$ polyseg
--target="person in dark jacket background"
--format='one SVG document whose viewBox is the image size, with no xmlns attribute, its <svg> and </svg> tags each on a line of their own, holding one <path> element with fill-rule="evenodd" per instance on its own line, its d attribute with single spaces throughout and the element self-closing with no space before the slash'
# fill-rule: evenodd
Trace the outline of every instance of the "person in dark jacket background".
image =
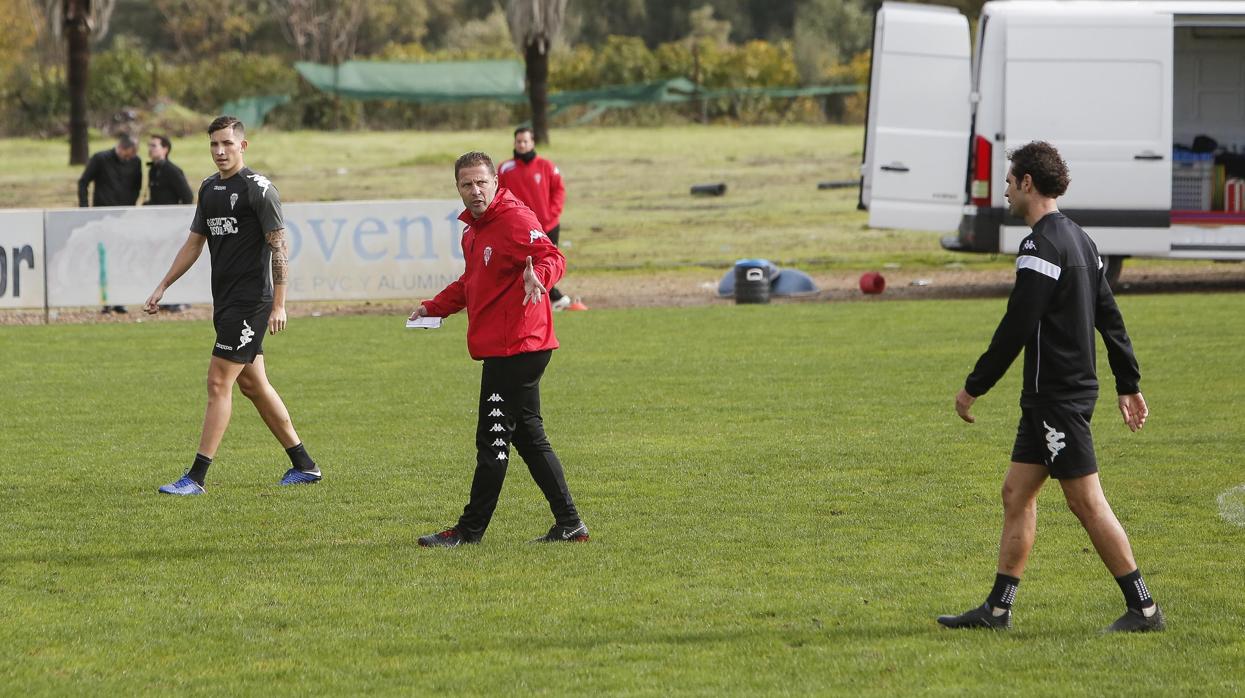
<svg viewBox="0 0 1245 698">
<path fill-rule="evenodd" d="M 142 187 L 142 162 L 137 156 L 137 144 L 129 134 L 121 134 L 114 149 L 97 152 L 90 159 L 78 183 L 78 207 L 88 207 L 88 189 L 94 185 L 91 201 L 91 206 L 131 206 L 137 203 Z"/>
<path fill-rule="evenodd" d="M 514 445 L 549 504 L 555 523 L 540 542 L 587 542 L 589 531 L 579 516 L 566 483 L 562 466 L 546 436 L 540 411 L 539 382 L 558 344 L 554 331 L 551 308 L 546 291 L 562 277 L 566 259 L 544 232 L 535 214 L 506 189 L 500 188 L 493 161 L 483 152 L 469 152 L 455 162 L 456 185 L 466 209 L 459 217 L 467 226 L 462 238 L 465 272 L 430 301 L 423 301 L 409 318 L 444 317 L 466 308 L 468 317 L 467 340 L 470 356 L 483 362 L 476 434 L 477 459 L 468 502 L 456 526 L 418 539 L 423 547 L 453 547 L 481 540 L 495 510 L 509 462 L 510 444 Z"/>
<path fill-rule="evenodd" d="M 87 207 L 88 189 L 93 183 L 94 187 L 91 198 L 92 206 L 132 206 L 137 203 L 142 187 L 142 162 L 137 156 L 137 144 L 129 134 L 120 134 L 115 148 L 95 153 L 90 159 L 78 183 L 78 207 Z M 101 313 L 127 313 L 124 305 L 103 306 Z"/>
<path fill-rule="evenodd" d="M 172 147 L 170 139 L 163 135 L 154 135 L 149 138 L 148 151 L 149 156 L 148 183 L 149 196 L 144 205 L 174 205 L 194 203 L 194 194 L 182 170 L 169 159 Z"/>
<path fill-rule="evenodd" d="M 1134 560 L 1130 542 L 1102 491 L 1090 427 L 1097 394 L 1095 329 L 1102 337 L 1114 377 L 1119 410 L 1127 427 L 1134 432 L 1143 427 L 1149 410 L 1139 388 L 1140 372 L 1124 322 L 1107 281 L 1098 251 L 1090 236 L 1058 210 L 1055 199 L 1066 191 L 1069 180 L 1066 163 L 1052 145 L 1038 140 L 1011 152 L 1005 190 L 1011 215 L 1024 220 L 1033 232 L 1021 241 L 1018 252 L 1016 280 L 1006 311 L 991 341 L 954 399 L 957 415 L 972 424 L 971 405 L 993 387 L 1024 348 L 1024 378 L 1020 401 L 1021 417 L 1002 492 L 1004 518 L 995 583 L 984 604 L 957 616 L 939 616 L 938 623 L 951 628 L 1011 628 L 1011 607 L 1035 540 L 1037 496 L 1048 478 L 1057 478 L 1068 504 L 1123 593 L 1127 611 L 1106 630 L 1131 632 L 1163 630 L 1165 617 L 1153 599 Z"/>
</svg>

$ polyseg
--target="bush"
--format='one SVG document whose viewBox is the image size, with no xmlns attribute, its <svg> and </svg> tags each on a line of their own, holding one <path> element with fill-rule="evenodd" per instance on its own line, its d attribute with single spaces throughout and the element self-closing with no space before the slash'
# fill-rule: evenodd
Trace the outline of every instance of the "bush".
<svg viewBox="0 0 1245 698">
<path fill-rule="evenodd" d="M 22 135 L 57 136 L 67 133 L 69 108 L 68 97 L 63 69 L 58 66 L 45 69 L 15 70 L 5 81 L 3 90 L 0 94 L 0 130 L 7 136 Z"/>
<path fill-rule="evenodd" d="M 153 62 L 136 44 L 121 36 L 112 49 L 93 56 L 90 67 L 87 101 L 89 111 L 96 119 L 107 118 L 123 109 L 144 106 L 150 103 L 154 96 Z"/>
</svg>

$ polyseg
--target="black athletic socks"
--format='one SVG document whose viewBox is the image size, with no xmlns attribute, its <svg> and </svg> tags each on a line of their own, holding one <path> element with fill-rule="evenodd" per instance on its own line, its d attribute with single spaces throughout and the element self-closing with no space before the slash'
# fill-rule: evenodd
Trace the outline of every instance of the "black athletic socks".
<svg viewBox="0 0 1245 698">
<path fill-rule="evenodd" d="M 1155 605 L 1138 568 L 1131 573 L 1115 578 L 1123 593 L 1127 608 L 1143 610 Z"/>
<path fill-rule="evenodd" d="M 197 453 L 193 463 L 187 475 L 199 485 L 203 486 L 205 482 L 206 473 L 213 459 L 202 454 Z"/>
<path fill-rule="evenodd" d="M 307 452 L 303 444 L 300 442 L 294 446 L 284 449 L 289 457 L 294 468 L 304 472 L 311 472 L 317 470 L 317 466 Z"/>
<path fill-rule="evenodd" d="M 1020 579 L 999 573 L 996 573 L 995 581 L 986 603 L 994 609 L 1005 609 L 1010 610 L 1014 601 Z"/>
</svg>

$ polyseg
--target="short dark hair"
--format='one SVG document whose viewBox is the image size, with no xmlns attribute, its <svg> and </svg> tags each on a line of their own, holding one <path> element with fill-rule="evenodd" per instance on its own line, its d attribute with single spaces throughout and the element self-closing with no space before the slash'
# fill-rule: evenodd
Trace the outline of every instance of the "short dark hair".
<svg viewBox="0 0 1245 698">
<path fill-rule="evenodd" d="M 455 183 L 457 184 L 460 171 L 464 168 L 482 165 L 486 165 L 490 175 L 496 175 L 495 167 L 491 158 L 485 153 L 477 151 L 471 151 L 460 156 L 456 161 L 454 175 Z"/>
<path fill-rule="evenodd" d="M 172 145 L 171 141 L 167 136 L 160 134 L 153 134 L 150 138 L 159 140 L 161 144 L 167 151 L 171 153 Z"/>
<path fill-rule="evenodd" d="M 127 150 L 134 149 L 137 147 L 137 143 L 131 135 L 127 133 L 120 133 L 117 142 L 118 147 Z"/>
<path fill-rule="evenodd" d="M 209 136 L 215 132 L 227 128 L 231 128 L 237 135 L 245 136 L 245 127 L 242 121 L 236 117 L 227 115 L 222 115 L 213 120 L 206 130 Z"/>
<path fill-rule="evenodd" d="M 513 135 L 516 136 L 522 132 L 526 132 L 530 133 L 534 135 L 534 131 L 531 127 L 525 126 L 521 126 L 516 128 Z"/>
<path fill-rule="evenodd" d="M 1036 189 L 1046 197 L 1055 198 L 1065 193 L 1070 181 L 1067 165 L 1056 149 L 1046 141 L 1033 141 L 1006 154 L 1011 163 L 1011 172 L 1018 183 L 1026 174 L 1030 176 Z"/>
</svg>

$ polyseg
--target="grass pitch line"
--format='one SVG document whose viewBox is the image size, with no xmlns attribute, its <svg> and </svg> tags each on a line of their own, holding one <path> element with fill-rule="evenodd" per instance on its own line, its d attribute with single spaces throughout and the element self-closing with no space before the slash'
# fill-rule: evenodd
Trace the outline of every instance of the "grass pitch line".
<svg viewBox="0 0 1245 698">
<path fill-rule="evenodd" d="M 1245 527 L 1245 483 L 1227 490 L 1218 495 L 1217 500 L 1220 516 L 1226 521 L 1236 526 Z"/>
</svg>

